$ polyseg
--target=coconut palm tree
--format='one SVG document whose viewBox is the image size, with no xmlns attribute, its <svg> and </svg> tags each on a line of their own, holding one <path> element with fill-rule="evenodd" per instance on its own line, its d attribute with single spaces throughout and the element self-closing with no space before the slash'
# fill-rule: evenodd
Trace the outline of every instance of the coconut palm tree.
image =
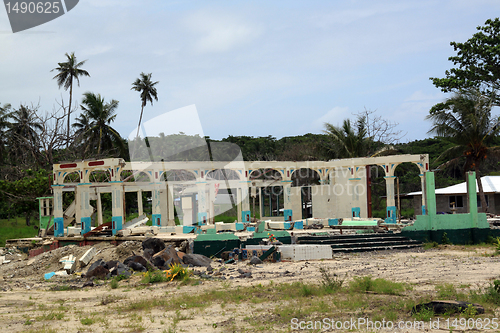
<svg viewBox="0 0 500 333">
<path fill-rule="evenodd" d="M 441 154 L 437 160 L 447 159 L 448 160 L 437 168 L 449 166 L 464 160 L 464 171 L 475 170 L 482 209 L 487 213 L 487 206 L 480 176 L 480 165 L 486 159 L 488 155 L 500 152 L 499 147 L 495 147 L 491 145 L 496 136 L 500 133 L 500 117 L 496 116 L 492 116 L 491 112 L 496 96 L 493 92 L 487 97 L 477 90 L 466 90 L 456 94 L 442 103 L 437 104 L 431 108 L 430 114 L 425 118 L 433 122 L 433 127 L 427 132 L 439 136 L 448 138 L 454 145 Z"/>
<path fill-rule="evenodd" d="M 330 136 L 332 140 L 333 149 L 336 157 L 345 158 L 362 157 L 367 155 L 368 151 L 368 142 L 366 125 L 364 119 L 361 117 L 356 120 L 356 128 L 353 128 L 350 119 L 345 119 L 340 127 L 335 126 L 329 123 L 325 123 L 325 128 L 324 133 Z"/>
<path fill-rule="evenodd" d="M 116 119 L 116 112 L 119 102 L 115 100 L 105 103 L 103 97 L 99 94 L 95 94 L 90 92 L 86 92 L 82 101 L 81 108 L 83 113 L 78 119 L 78 123 L 73 126 L 79 130 L 80 130 L 80 134 L 83 135 L 90 145 L 97 148 L 97 155 L 101 154 L 102 151 L 118 147 L 121 153 L 124 154 L 125 148 L 123 140 L 117 131 L 109 125 Z"/>
<path fill-rule="evenodd" d="M 143 110 L 148 101 L 153 105 L 153 98 L 158 102 L 157 91 L 155 85 L 159 83 L 159 81 L 153 82 L 151 80 L 152 73 L 146 74 L 142 72 L 140 75 L 140 78 L 138 78 L 133 82 L 131 90 L 134 90 L 140 92 L 141 101 L 142 103 L 141 108 L 141 112 L 138 127 L 137 136 L 139 136 L 140 125 L 142 120 Z"/>
<path fill-rule="evenodd" d="M 57 81 L 59 88 L 64 87 L 65 91 L 66 90 L 70 89 L 69 104 L 68 109 L 67 128 L 67 132 L 68 144 L 69 146 L 70 126 L 70 115 L 71 113 L 72 101 L 73 81 L 75 78 L 79 87 L 79 76 L 85 76 L 90 77 L 90 74 L 85 70 L 80 68 L 85 64 L 86 60 L 78 62 L 73 51 L 71 54 L 66 53 L 67 61 L 65 62 L 58 63 L 58 67 L 55 68 L 51 71 L 56 71 L 59 73 L 52 79 L 57 79 Z"/>
<path fill-rule="evenodd" d="M 21 162 L 21 157 L 27 154 L 38 160 L 39 146 L 39 142 L 38 133 L 42 128 L 41 124 L 36 119 L 34 111 L 25 106 L 21 105 L 18 109 L 8 114 L 10 121 L 7 131 L 6 131 L 8 143 L 10 147 L 10 154 L 13 161 Z"/>
</svg>

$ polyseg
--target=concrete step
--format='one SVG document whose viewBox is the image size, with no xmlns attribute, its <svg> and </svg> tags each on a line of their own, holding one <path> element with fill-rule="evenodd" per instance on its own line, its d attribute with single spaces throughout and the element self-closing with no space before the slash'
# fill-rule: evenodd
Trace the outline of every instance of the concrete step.
<svg viewBox="0 0 500 333">
<path fill-rule="evenodd" d="M 332 249 L 333 253 L 348 252 L 356 252 L 377 251 L 387 250 L 402 249 L 408 249 L 412 248 L 421 247 L 421 244 L 407 244 L 405 245 L 384 246 L 376 247 L 362 247 L 342 248 L 338 248 Z"/>
</svg>

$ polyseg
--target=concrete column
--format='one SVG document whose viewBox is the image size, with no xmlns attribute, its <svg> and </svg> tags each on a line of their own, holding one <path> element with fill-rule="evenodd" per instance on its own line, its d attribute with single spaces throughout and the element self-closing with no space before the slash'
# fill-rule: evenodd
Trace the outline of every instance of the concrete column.
<svg viewBox="0 0 500 333">
<path fill-rule="evenodd" d="M 264 208 L 263 202 L 262 191 L 262 187 L 260 187 L 258 188 L 259 200 L 259 212 L 260 218 L 261 220 L 264 215 L 263 207 Z"/>
<path fill-rule="evenodd" d="M 117 231 L 121 230 L 123 225 L 124 216 L 123 215 L 123 204 L 124 194 L 122 185 L 122 181 L 114 181 L 111 186 L 112 194 L 112 234 L 115 235 Z"/>
<path fill-rule="evenodd" d="M 360 179 L 356 178 L 351 178 L 353 179 L 349 179 L 349 185 L 351 193 L 351 218 L 358 217 L 359 219 L 361 210 L 359 188 L 361 185 Z"/>
<path fill-rule="evenodd" d="M 467 182 L 469 201 L 469 206 L 471 218 L 471 228 L 478 228 L 478 213 L 477 200 L 476 177 L 475 172 L 468 172 L 467 177 Z"/>
<path fill-rule="evenodd" d="M 208 213 L 207 215 L 208 210 L 207 189 L 207 182 L 203 181 L 203 182 L 197 182 L 198 204 L 197 225 L 206 225 L 208 222 Z"/>
<path fill-rule="evenodd" d="M 103 223 L 102 209 L 101 194 L 102 193 L 98 192 L 96 193 L 97 199 L 97 221 L 98 226 L 102 225 Z"/>
<path fill-rule="evenodd" d="M 175 226 L 175 211 L 174 204 L 173 187 L 172 185 L 168 185 L 168 182 L 167 185 L 167 189 L 166 187 L 167 193 L 167 225 L 170 226 Z"/>
<path fill-rule="evenodd" d="M 157 183 L 153 188 L 151 192 L 152 192 L 152 225 L 155 226 L 161 226 L 162 215 L 161 210 L 161 184 Z"/>
<path fill-rule="evenodd" d="M 283 195 L 284 201 L 284 221 L 288 221 L 288 222 L 292 221 L 293 217 L 292 200 L 291 195 L 292 197 L 291 189 L 291 185 L 292 185 L 291 181 L 282 181 L 283 185 L 283 189 L 284 197 Z"/>
<path fill-rule="evenodd" d="M 420 174 L 421 183 L 422 195 L 422 208 L 421 215 L 426 215 L 427 213 L 426 201 L 425 188 L 425 178 L 423 174 Z"/>
<path fill-rule="evenodd" d="M 249 196 L 250 198 L 249 192 L 248 181 L 247 183 L 246 181 L 241 183 L 241 196 L 239 199 L 241 202 L 242 209 L 241 216 L 241 222 L 250 222 L 251 214 Z"/>
<path fill-rule="evenodd" d="M 63 190 L 62 192 L 63 186 L 61 185 L 52 185 L 53 193 L 53 204 L 54 226 L 54 237 L 64 237 L 64 229 L 63 206 Z"/>
<path fill-rule="evenodd" d="M 238 222 L 242 222 L 242 203 L 241 198 L 242 194 L 242 190 L 241 188 L 237 188 L 236 191 L 236 196 L 237 214 L 237 220 Z"/>
<path fill-rule="evenodd" d="M 387 205 L 386 212 L 386 218 L 385 222 L 388 223 L 396 223 L 397 219 L 397 211 L 395 201 L 395 193 L 394 186 L 395 176 L 388 176 L 384 177 L 386 181 L 386 207 Z"/>
<path fill-rule="evenodd" d="M 80 218 L 81 226 L 81 233 L 82 235 L 90 231 L 91 231 L 91 217 L 93 210 L 90 204 L 90 185 L 86 184 L 79 184 L 77 187 L 77 193 L 74 194 L 79 197 Z"/>
<path fill-rule="evenodd" d="M 139 190 L 137 193 L 138 212 L 139 217 L 140 216 L 143 215 L 143 207 L 142 194 L 142 190 Z"/>
</svg>

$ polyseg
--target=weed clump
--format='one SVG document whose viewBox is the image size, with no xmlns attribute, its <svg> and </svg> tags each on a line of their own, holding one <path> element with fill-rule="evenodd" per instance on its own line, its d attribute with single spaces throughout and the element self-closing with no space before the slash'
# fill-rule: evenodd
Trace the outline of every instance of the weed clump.
<svg viewBox="0 0 500 333">
<path fill-rule="evenodd" d="M 332 274 L 326 267 L 320 267 L 319 270 L 321 274 L 321 284 L 324 290 L 328 293 L 332 293 L 340 290 L 345 280 L 345 278 L 341 278 L 340 276 L 335 273 Z"/>
</svg>

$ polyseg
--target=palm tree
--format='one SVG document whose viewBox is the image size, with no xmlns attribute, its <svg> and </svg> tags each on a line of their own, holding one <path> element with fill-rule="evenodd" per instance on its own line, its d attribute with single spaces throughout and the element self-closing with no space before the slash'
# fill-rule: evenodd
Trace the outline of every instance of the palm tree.
<svg viewBox="0 0 500 333">
<path fill-rule="evenodd" d="M 142 72 L 140 75 L 140 78 L 138 78 L 133 82 L 131 90 L 139 91 L 142 103 L 141 112 L 138 127 L 137 136 L 139 136 L 140 125 L 142 120 L 143 110 L 148 101 L 153 105 L 153 98 L 158 102 L 157 91 L 154 86 L 160 81 L 152 82 L 151 77 L 152 73 L 146 74 Z"/>
<path fill-rule="evenodd" d="M 445 158 L 449 160 L 438 167 L 445 167 L 454 164 L 465 159 L 464 167 L 464 171 L 475 170 L 482 209 L 487 213 L 487 206 L 480 176 L 480 165 L 486 159 L 489 154 L 493 154 L 499 152 L 500 148 L 490 146 L 494 139 L 500 132 L 500 117 L 495 117 L 490 114 L 496 97 L 493 93 L 487 96 L 483 95 L 477 90 L 469 90 L 459 92 L 447 100 L 432 107 L 429 115 L 425 118 L 434 122 L 428 133 L 433 133 L 439 136 L 448 138 L 454 145 L 441 154 L 437 160 Z"/>
<path fill-rule="evenodd" d="M 30 153 L 33 158 L 38 159 L 39 148 L 38 133 L 42 128 L 41 124 L 36 119 L 34 111 L 25 106 L 21 105 L 20 108 L 8 114 L 8 116 L 11 120 L 6 133 L 9 141 L 10 153 L 14 160 L 19 160 L 26 152 Z"/>
<path fill-rule="evenodd" d="M 95 94 L 90 92 L 86 92 L 82 101 L 81 110 L 82 108 L 83 113 L 78 119 L 78 123 L 74 124 L 74 125 L 86 139 L 90 145 L 97 146 L 97 155 L 101 154 L 101 151 L 111 149 L 116 146 L 119 148 L 121 153 L 124 153 L 125 149 L 123 140 L 117 131 L 109 125 L 115 120 L 117 115 L 115 113 L 119 102 L 115 100 L 111 100 L 111 102 L 105 103 L 103 97 L 99 94 Z"/>
<path fill-rule="evenodd" d="M 356 130 L 351 124 L 350 119 L 345 119 L 341 127 L 335 126 L 329 123 L 325 123 L 325 128 L 324 133 L 330 136 L 333 142 L 333 149 L 336 154 L 336 157 L 344 158 L 363 157 L 368 153 L 368 142 L 366 125 L 362 116 L 356 120 Z"/>
<path fill-rule="evenodd" d="M 6 136 L 6 130 L 8 129 L 10 122 L 9 124 L 9 120 L 11 109 L 11 105 L 9 104 L 4 104 L 2 107 L 0 104 L 0 163 L 4 164 L 3 163 L 3 159 L 5 154 Z"/>
<path fill-rule="evenodd" d="M 52 71 L 56 71 L 59 73 L 52 79 L 57 79 L 57 81 L 59 88 L 64 87 L 65 91 L 66 90 L 70 89 L 69 105 L 68 109 L 67 130 L 68 145 L 69 145 L 70 127 L 70 118 L 72 103 L 72 99 L 73 81 L 75 78 L 79 87 L 79 76 L 85 76 L 90 77 L 90 75 L 87 71 L 79 68 L 85 64 L 86 60 L 78 62 L 73 51 L 71 54 L 66 53 L 67 61 L 65 62 L 58 63 L 58 67 L 53 69 Z"/>
</svg>

